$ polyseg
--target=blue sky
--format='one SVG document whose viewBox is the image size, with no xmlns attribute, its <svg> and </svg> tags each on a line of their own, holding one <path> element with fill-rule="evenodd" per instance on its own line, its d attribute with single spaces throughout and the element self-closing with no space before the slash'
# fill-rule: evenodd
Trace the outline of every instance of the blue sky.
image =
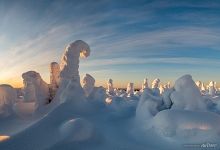
<svg viewBox="0 0 220 150">
<path fill-rule="evenodd" d="M 113 78 L 117 86 L 121 87 L 125 86 L 127 82 L 134 82 L 138 87 L 145 77 L 150 79 L 159 78 L 164 82 L 173 81 L 184 74 L 192 74 L 195 80 L 201 80 L 206 82 L 210 80 L 220 81 L 220 0 L 186 0 L 182 1 L 172 0 L 87 0 L 22 0 L 0 0 L 0 61 L 0 83 L 9 83 L 15 86 L 22 83 L 21 73 L 31 70 L 39 71 L 45 81 L 49 81 L 49 63 L 53 61 L 59 62 L 64 48 L 68 44 L 78 39 L 86 41 L 91 46 L 91 56 L 80 61 L 80 75 L 88 73 L 95 77 L 98 85 L 103 85 L 108 78 Z"/>
</svg>

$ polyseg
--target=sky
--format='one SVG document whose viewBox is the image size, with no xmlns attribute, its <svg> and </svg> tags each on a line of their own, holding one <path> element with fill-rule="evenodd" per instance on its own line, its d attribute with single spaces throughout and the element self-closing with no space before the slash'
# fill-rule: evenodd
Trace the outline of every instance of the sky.
<svg viewBox="0 0 220 150">
<path fill-rule="evenodd" d="M 155 0 L 36 0 L 0 0 L 0 84 L 10 84 L 16 87 L 22 87 L 22 73 L 32 70 L 39 72 L 44 80 L 49 82 L 49 63 L 55 61 L 60 62 L 61 56 L 65 47 L 70 43 L 79 39 L 83 40 L 89 44 L 91 49 L 91 54 L 88 58 L 80 60 L 80 75 L 91 74 L 96 80 L 96 85 L 104 85 L 109 78 L 112 78 L 116 87 L 125 87 L 128 82 L 134 82 L 136 87 L 139 87 L 144 78 L 148 78 L 150 82 L 155 78 L 160 78 L 163 83 L 170 81 L 173 83 L 176 79 L 185 74 L 191 74 L 194 80 L 200 80 L 206 82 L 213 80 L 220 82 L 220 1 L 218 0 Z"/>
</svg>

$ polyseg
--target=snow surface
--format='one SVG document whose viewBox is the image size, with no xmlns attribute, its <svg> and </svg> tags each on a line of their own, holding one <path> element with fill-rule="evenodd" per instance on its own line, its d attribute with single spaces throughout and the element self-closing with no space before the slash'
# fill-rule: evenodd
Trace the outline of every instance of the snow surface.
<svg viewBox="0 0 220 150">
<path fill-rule="evenodd" d="M 187 149 L 190 144 L 196 144 L 200 148 L 210 144 L 214 145 L 216 149 L 220 147 L 220 98 L 216 92 L 212 95 L 205 89 L 205 93 L 201 93 L 202 89 L 198 88 L 190 75 L 185 75 L 176 80 L 174 87 L 170 87 L 170 83 L 161 86 L 163 91 L 159 93 L 160 79 L 155 79 L 152 83 L 152 88 L 149 87 L 145 78 L 142 89 L 134 92 L 134 87 L 132 83 L 128 84 L 127 91 L 113 88 L 113 81 L 109 79 L 107 89 L 100 87 L 95 87 L 95 79 L 87 73 L 83 80 L 83 85 L 80 84 L 79 67 L 79 60 L 80 56 L 88 57 L 90 53 L 90 48 L 84 41 L 78 40 L 67 46 L 61 59 L 60 70 L 60 80 L 58 73 L 59 71 L 57 62 L 54 64 L 57 69 L 54 74 L 54 68 L 51 74 L 53 79 L 51 83 L 52 88 L 55 84 L 58 88 L 54 97 L 50 103 L 46 104 L 48 93 L 48 86 L 42 79 L 39 73 L 32 71 L 23 74 L 24 84 L 24 100 L 17 97 L 15 89 L 8 85 L 0 85 L 0 92 L 1 112 L 6 115 L 0 117 L 0 138 L 5 139 L 0 142 L 0 149 L 7 150 L 58 150 L 62 149 L 69 150 L 75 149 L 80 150 L 101 150 L 126 149 L 131 150 L 135 149 L 140 150 L 164 149 L 175 150 Z M 34 107 L 36 103 L 46 110 L 36 116 Z M 216 88 L 214 82 L 213 87 Z M 15 114 L 11 116 L 7 114 Z"/>
</svg>

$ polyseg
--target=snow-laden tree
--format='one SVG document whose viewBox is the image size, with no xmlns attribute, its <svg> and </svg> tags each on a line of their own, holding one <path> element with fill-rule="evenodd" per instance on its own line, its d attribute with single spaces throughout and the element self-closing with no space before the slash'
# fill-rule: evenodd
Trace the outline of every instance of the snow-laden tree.
<svg viewBox="0 0 220 150">
<path fill-rule="evenodd" d="M 112 95 L 116 92 L 114 92 L 113 80 L 111 79 L 110 78 L 107 82 L 107 88 L 106 92 L 110 95 Z"/>
<path fill-rule="evenodd" d="M 156 78 L 157 79 L 153 80 L 152 85 L 153 95 L 158 95 L 156 96 L 160 95 L 159 85 L 160 81 L 160 79 Z"/>
<path fill-rule="evenodd" d="M 86 97 L 88 97 L 92 92 L 94 88 L 95 84 L 95 79 L 89 74 L 87 74 L 83 77 L 82 82 L 82 87 L 85 93 Z"/>
<path fill-rule="evenodd" d="M 17 98 L 17 94 L 15 89 L 12 86 L 8 85 L 7 85 L 3 84 L 5 85 L 0 85 L 0 117 L 6 117 L 12 114 L 13 112 L 13 105 L 15 102 Z"/>
<path fill-rule="evenodd" d="M 79 84 L 80 80 L 79 71 L 78 72 L 79 66 L 79 59 L 80 57 L 84 58 L 89 56 L 90 54 L 90 50 L 89 45 L 85 42 L 81 40 L 78 40 L 70 44 L 65 48 L 64 53 L 61 59 L 60 68 L 61 72 L 60 73 L 60 78 L 62 83 L 64 79 L 65 80 L 72 80 L 70 79 L 76 80 Z"/>
<path fill-rule="evenodd" d="M 149 79 L 145 78 L 142 84 L 141 92 L 142 91 L 143 92 L 145 88 L 146 88 L 150 87 L 148 85 L 148 80 Z"/>
<path fill-rule="evenodd" d="M 130 97 L 134 95 L 134 83 L 128 83 L 127 88 L 127 96 Z"/>
<path fill-rule="evenodd" d="M 56 62 L 52 62 L 50 65 L 50 84 L 52 89 L 55 90 L 59 87 L 60 73 L 60 67 L 58 63 Z"/>
<path fill-rule="evenodd" d="M 36 109 L 40 108 L 41 106 L 46 105 L 49 101 L 49 88 L 47 83 L 41 78 L 40 74 L 34 71 L 29 71 L 22 74 L 22 75 L 24 86 L 24 100 L 27 101 L 34 101 L 36 106 Z"/>
</svg>

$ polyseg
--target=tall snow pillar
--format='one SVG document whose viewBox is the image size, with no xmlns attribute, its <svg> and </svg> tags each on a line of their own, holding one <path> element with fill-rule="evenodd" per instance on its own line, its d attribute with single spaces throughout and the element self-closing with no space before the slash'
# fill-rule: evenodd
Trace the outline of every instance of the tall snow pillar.
<svg viewBox="0 0 220 150">
<path fill-rule="evenodd" d="M 160 95 L 159 85 L 160 81 L 160 79 L 156 78 L 152 83 L 152 88 L 154 96 L 155 95 Z"/>
<path fill-rule="evenodd" d="M 107 83 L 107 93 L 111 95 L 114 94 L 113 80 L 111 79 L 109 79 Z"/>
<path fill-rule="evenodd" d="M 74 80 L 80 83 L 80 78 L 78 68 L 79 70 L 79 59 L 80 57 L 84 57 L 84 58 L 89 56 L 90 54 L 90 49 L 88 44 L 81 40 L 77 40 L 66 47 L 63 55 L 61 59 L 60 68 L 60 82 L 62 82 L 66 80 Z"/>
<path fill-rule="evenodd" d="M 149 79 L 145 78 L 143 83 L 142 86 L 142 90 L 140 91 L 144 91 L 145 88 L 148 88 L 148 80 Z"/>
<path fill-rule="evenodd" d="M 127 88 L 127 93 L 128 97 L 135 95 L 134 94 L 134 83 L 128 83 Z"/>
<path fill-rule="evenodd" d="M 86 97 L 88 97 L 92 92 L 94 88 L 95 84 L 95 80 L 91 75 L 87 74 L 83 77 L 82 83 L 82 87 L 85 93 Z"/>
<path fill-rule="evenodd" d="M 59 87 L 60 73 L 60 65 L 56 62 L 52 62 L 50 65 L 50 85 L 52 90 L 56 92 L 57 88 Z"/>
</svg>

